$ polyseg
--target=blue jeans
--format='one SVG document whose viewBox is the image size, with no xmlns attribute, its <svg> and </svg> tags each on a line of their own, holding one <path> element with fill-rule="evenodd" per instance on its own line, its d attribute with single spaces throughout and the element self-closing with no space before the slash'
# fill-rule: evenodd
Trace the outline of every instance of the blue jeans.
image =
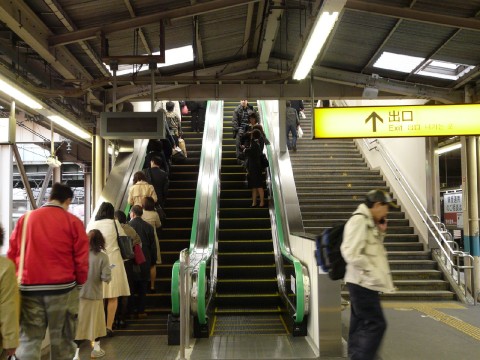
<svg viewBox="0 0 480 360">
<path fill-rule="evenodd" d="M 292 124 L 287 124 L 286 131 L 286 141 L 288 149 L 291 149 L 292 147 L 296 147 L 297 135 L 297 129 L 296 125 Z M 289 135 L 290 131 L 292 134 L 292 141 L 290 144 Z"/>
<path fill-rule="evenodd" d="M 379 293 L 360 286 L 355 284 L 347 283 L 350 295 L 351 313 L 348 346 L 348 355 L 351 360 L 373 360 L 379 348 L 387 326 L 380 303 Z"/>
</svg>

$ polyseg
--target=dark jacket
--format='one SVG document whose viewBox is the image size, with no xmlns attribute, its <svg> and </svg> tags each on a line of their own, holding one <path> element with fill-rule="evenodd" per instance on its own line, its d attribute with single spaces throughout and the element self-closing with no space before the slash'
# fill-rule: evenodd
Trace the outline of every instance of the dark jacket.
<svg viewBox="0 0 480 360">
<path fill-rule="evenodd" d="M 297 115 L 300 111 L 304 110 L 304 105 L 303 100 L 291 100 L 291 107 L 295 109 L 297 111 Z"/>
<path fill-rule="evenodd" d="M 154 228 L 140 217 L 136 217 L 130 221 L 129 224 L 137 233 L 139 235 L 142 242 L 142 250 L 145 256 L 146 260 L 146 268 L 148 269 L 156 263 L 157 259 L 157 253 L 156 248 Z M 144 278 L 144 280 L 150 280 L 145 278 Z"/>
<path fill-rule="evenodd" d="M 163 207 L 168 193 L 169 183 L 168 174 L 164 171 L 158 167 L 151 167 L 153 168 L 148 168 L 144 170 L 145 175 L 148 183 L 150 183 L 154 188 L 157 195 L 157 203 Z"/>
<path fill-rule="evenodd" d="M 198 112 L 199 108 L 199 106 L 198 102 L 194 101 L 186 101 L 185 103 L 191 114 L 193 112 Z"/>
<path fill-rule="evenodd" d="M 233 113 L 232 119 L 233 137 L 234 139 L 237 135 L 237 133 L 241 135 L 243 135 L 246 126 L 248 126 L 248 114 L 255 111 L 252 105 L 248 104 L 246 108 L 244 108 L 240 103 L 235 109 Z"/>
</svg>

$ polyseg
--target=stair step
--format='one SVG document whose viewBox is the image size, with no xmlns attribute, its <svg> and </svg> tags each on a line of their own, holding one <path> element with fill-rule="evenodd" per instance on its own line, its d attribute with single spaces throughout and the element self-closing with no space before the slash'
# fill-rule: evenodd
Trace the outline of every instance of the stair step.
<svg viewBox="0 0 480 360">
<path fill-rule="evenodd" d="M 358 205 L 364 201 L 366 193 L 375 188 L 390 191 L 379 170 L 371 170 L 353 141 L 348 139 L 334 139 L 311 140 L 308 135 L 297 141 L 298 152 L 289 152 L 305 231 L 312 234 L 321 234 L 324 229 L 346 221 L 356 209 Z M 389 224 L 384 242 L 394 282 L 400 291 L 394 294 L 383 294 L 381 300 L 454 300 L 456 296 L 450 290 L 450 285 L 445 279 L 436 262 L 432 259 L 430 251 L 425 250 L 424 244 L 419 241 L 403 211 L 397 209 L 389 212 Z M 303 121 L 301 125 L 305 133 L 311 134 L 310 121 Z M 348 297 L 348 291 L 343 291 L 342 295 Z"/>
</svg>

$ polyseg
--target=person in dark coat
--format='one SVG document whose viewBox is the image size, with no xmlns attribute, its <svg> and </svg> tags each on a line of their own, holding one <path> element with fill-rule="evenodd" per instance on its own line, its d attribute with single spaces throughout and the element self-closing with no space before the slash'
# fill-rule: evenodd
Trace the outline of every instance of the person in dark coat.
<svg viewBox="0 0 480 360">
<path fill-rule="evenodd" d="M 251 207 L 257 207 L 257 195 L 260 199 L 259 207 L 265 207 L 264 198 L 264 168 L 262 164 L 262 157 L 264 145 L 262 134 L 258 129 L 254 129 L 251 133 L 250 147 L 245 148 L 245 152 L 247 175 L 248 187 L 252 189 L 252 203 Z"/>
<path fill-rule="evenodd" d="M 203 132 L 204 128 L 206 112 L 208 102 L 206 101 L 199 101 L 201 102 L 197 102 L 198 106 L 199 118 L 199 131 L 202 132 Z"/>
<path fill-rule="evenodd" d="M 163 209 L 167 197 L 169 185 L 169 180 L 168 175 L 162 167 L 162 160 L 158 157 L 152 157 L 150 160 L 150 168 L 145 169 L 144 171 L 147 182 L 153 186 L 157 195 L 157 203 L 154 205 L 160 205 Z"/>
<path fill-rule="evenodd" d="M 252 105 L 248 104 L 248 100 L 244 99 L 246 100 L 241 100 L 240 104 L 234 110 L 232 118 L 233 138 L 236 139 L 236 156 L 238 159 L 242 159 L 241 139 L 247 129 L 248 125 L 248 116 L 255 111 Z"/>
<path fill-rule="evenodd" d="M 197 134 L 200 130 L 199 123 L 199 106 L 197 102 L 195 101 L 186 101 L 185 103 L 190 113 L 191 117 L 191 128 L 193 132 L 197 132 Z"/>
<path fill-rule="evenodd" d="M 132 301 L 129 303 L 135 304 L 136 309 L 131 309 L 132 311 L 137 313 L 139 318 L 143 318 L 146 317 L 145 308 L 145 300 L 148 282 L 150 281 L 150 267 L 155 266 L 157 259 L 157 255 L 154 230 L 153 227 L 142 219 L 143 211 L 142 207 L 138 205 L 134 205 L 130 211 L 130 216 L 132 220 L 130 220 L 129 224 L 136 232 L 140 237 L 142 244 L 142 248 L 146 261 L 144 264 L 140 265 L 141 269 L 139 276 L 134 282 L 134 289 L 132 293 Z M 135 299 L 133 294 L 137 294 L 137 299 Z"/>
<path fill-rule="evenodd" d="M 291 107 L 295 109 L 297 112 L 297 114 L 300 118 L 300 112 L 304 111 L 304 105 L 303 100 L 291 100 L 290 103 L 291 103 Z"/>
<path fill-rule="evenodd" d="M 150 161 L 155 157 L 159 158 L 161 162 L 159 166 L 165 171 L 168 173 L 168 163 L 165 155 L 163 150 L 163 146 L 160 140 L 158 140 L 152 139 L 147 146 L 147 152 L 143 166 L 143 169 L 148 169 L 151 165 L 150 166 Z"/>
</svg>

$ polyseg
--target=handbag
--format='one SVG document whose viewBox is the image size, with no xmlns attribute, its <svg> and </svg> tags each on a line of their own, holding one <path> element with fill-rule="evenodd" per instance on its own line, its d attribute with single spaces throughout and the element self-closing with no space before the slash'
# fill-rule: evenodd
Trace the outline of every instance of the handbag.
<svg viewBox="0 0 480 360">
<path fill-rule="evenodd" d="M 140 265 L 146 262 L 146 258 L 145 257 L 142 249 L 140 245 L 141 244 L 137 244 L 133 247 L 134 253 L 134 260 L 136 265 Z"/>
<path fill-rule="evenodd" d="M 121 255 L 124 260 L 130 260 L 135 258 L 135 255 L 133 250 L 132 241 L 130 237 L 125 235 L 126 236 L 120 236 L 118 230 L 115 219 L 114 221 L 114 225 L 116 230 L 117 236 L 117 240 Z"/>
<path fill-rule="evenodd" d="M 261 161 L 262 167 L 263 168 L 265 168 L 269 167 L 269 163 L 268 158 L 267 158 L 265 153 L 262 153 Z"/>
<path fill-rule="evenodd" d="M 302 138 L 304 133 L 301 127 L 299 125 L 297 129 L 298 138 Z"/>
<path fill-rule="evenodd" d="M 179 139 L 179 147 L 182 151 L 186 158 L 188 156 L 187 154 L 186 145 L 184 139 L 180 138 Z"/>
<path fill-rule="evenodd" d="M 162 228 L 165 223 L 167 217 L 165 212 L 161 206 L 162 205 L 156 204 L 155 207 L 155 209 L 159 216 L 161 224 Z"/>
</svg>

